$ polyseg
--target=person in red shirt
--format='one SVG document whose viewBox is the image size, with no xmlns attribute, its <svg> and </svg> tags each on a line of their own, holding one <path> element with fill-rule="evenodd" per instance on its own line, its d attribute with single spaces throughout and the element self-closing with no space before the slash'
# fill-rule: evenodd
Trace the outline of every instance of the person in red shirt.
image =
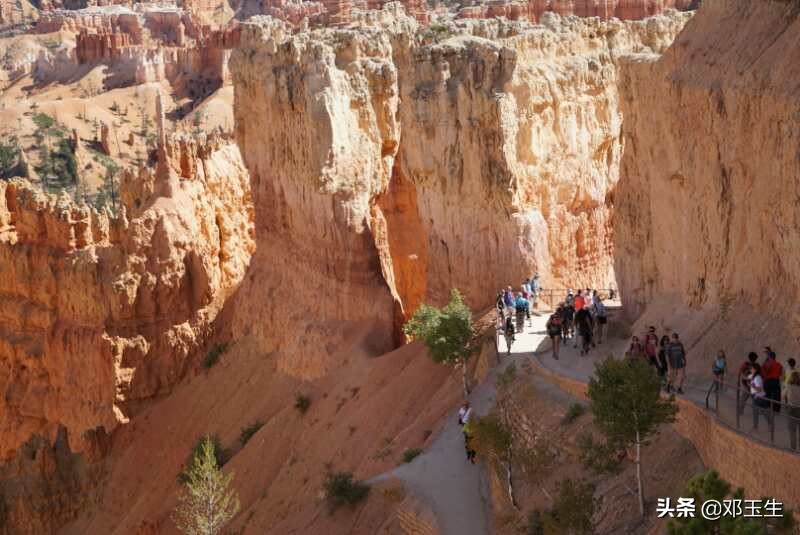
<svg viewBox="0 0 800 535">
<path fill-rule="evenodd" d="M 585 306 L 586 302 L 584 297 L 582 294 L 582 290 L 578 290 L 576 295 L 574 299 L 574 308 L 577 313 L 580 310 Z"/>
<path fill-rule="evenodd" d="M 764 389 L 767 399 L 772 401 L 772 409 L 776 412 L 780 412 L 781 389 L 781 380 L 783 369 L 782 365 L 777 361 L 775 352 L 768 346 L 764 348 L 766 358 L 762 366 L 762 375 L 764 382 Z"/>
</svg>

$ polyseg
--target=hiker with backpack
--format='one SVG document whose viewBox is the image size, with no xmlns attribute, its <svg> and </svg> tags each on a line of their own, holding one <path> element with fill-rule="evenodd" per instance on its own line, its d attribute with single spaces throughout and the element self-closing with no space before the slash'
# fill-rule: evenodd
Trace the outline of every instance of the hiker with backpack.
<svg viewBox="0 0 800 535">
<path fill-rule="evenodd" d="M 513 320 L 510 315 L 506 317 L 504 329 L 504 335 L 507 345 L 507 354 L 511 354 L 511 348 L 512 344 L 515 340 L 515 329 Z"/>
<path fill-rule="evenodd" d="M 655 368 L 660 375 L 659 365 L 657 357 L 659 339 L 656 333 L 656 329 L 654 326 L 650 326 L 644 338 L 644 352 L 648 363 Z"/>
<path fill-rule="evenodd" d="M 606 338 L 607 328 L 607 314 L 605 305 L 602 298 L 598 295 L 594 305 L 596 324 L 596 332 L 597 344 L 602 344 L 604 338 Z"/>
<path fill-rule="evenodd" d="M 516 296 L 515 303 L 516 320 L 517 328 L 517 332 L 523 332 L 526 316 L 529 317 L 529 304 L 528 300 L 523 297 L 521 293 L 518 292 Z"/>
<path fill-rule="evenodd" d="M 593 323 L 591 314 L 586 306 L 584 306 L 577 311 L 575 315 L 574 322 L 578 336 L 581 340 L 581 348 L 580 355 L 584 356 L 588 354 L 590 347 L 595 345 L 592 340 L 593 328 Z M 577 347 L 577 337 L 576 339 L 575 347 Z"/>
<path fill-rule="evenodd" d="M 551 315 L 546 324 L 546 329 L 549 337 L 550 337 L 552 345 L 552 354 L 554 359 L 558 360 L 559 356 L 559 350 L 562 334 L 562 308 L 560 305 L 552 315 Z"/>
</svg>

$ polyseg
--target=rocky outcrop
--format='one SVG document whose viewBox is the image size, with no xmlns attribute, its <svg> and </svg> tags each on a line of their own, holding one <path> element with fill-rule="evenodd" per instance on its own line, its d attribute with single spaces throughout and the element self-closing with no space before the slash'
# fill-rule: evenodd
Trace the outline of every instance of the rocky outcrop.
<svg viewBox="0 0 800 535">
<path fill-rule="evenodd" d="M 530 12 L 534 20 L 539 20 L 544 13 L 553 12 L 563 15 L 573 14 L 582 17 L 599 17 L 604 20 L 614 17 L 624 20 L 639 20 L 663 13 L 667 9 L 677 9 L 681 10 L 696 9 L 702 0 L 529 0 Z"/>
<path fill-rule="evenodd" d="M 309 340 L 328 337 L 310 325 L 302 337 L 275 344 L 270 334 L 293 324 L 307 325 L 298 296 L 311 294 L 318 317 L 356 322 L 371 321 L 388 337 L 392 308 L 399 321 L 422 301 L 442 302 L 453 286 L 463 289 L 474 307 L 488 305 L 499 285 L 519 281 L 537 269 L 548 286 L 576 283 L 605 287 L 613 278 L 610 217 L 621 149 L 616 87 L 616 57 L 627 51 L 662 51 L 688 17 L 678 13 L 641 23 L 569 20 L 550 15 L 546 27 L 495 21 L 463 22 L 446 30 L 454 36 L 445 40 L 399 13 L 356 30 L 308 31 L 291 37 L 288 27 L 267 18 L 243 25 L 243 45 L 233 60 L 236 96 L 237 139 L 253 179 L 258 243 L 254 270 L 245 283 L 252 298 L 294 304 L 263 326 L 241 325 L 242 332 L 259 329 L 272 348 L 292 362 L 285 369 L 304 377 L 325 374 L 326 363 L 306 361 L 317 357 L 302 349 Z"/>
<path fill-rule="evenodd" d="M 3 361 L 0 388 L 4 394 L 0 422 L 0 454 L 5 461 L 13 457 L 18 447 L 36 434 L 54 441 L 59 427 L 66 430 L 72 452 L 84 451 L 87 433 L 99 427 L 108 433 L 128 419 L 142 401 L 166 393 L 184 372 L 194 349 L 204 343 L 220 300 L 227 296 L 244 274 L 252 247 L 247 173 L 241 165 L 236 147 L 215 137 L 199 150 L 192 142 L 176 145 L 174 162 L 168 172 L 158 177 L 149 169 L 128 177 L 122 188 L 129 205 L 118 217 L 42 193 L 22 180 L 1 183 L 3 204 L 0 210 L 0 262 L 5 268 L 2 284 L 0 351 Z M 150 184 L 146 195 L 133 182 Z M 191 161 L 191 175 L 179 172 Z"/>
</svg>

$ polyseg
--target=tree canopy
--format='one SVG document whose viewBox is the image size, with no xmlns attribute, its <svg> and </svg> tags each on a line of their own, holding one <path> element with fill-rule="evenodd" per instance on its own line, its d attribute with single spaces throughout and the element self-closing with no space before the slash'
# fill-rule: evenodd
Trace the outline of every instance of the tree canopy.
<svg viewBox="0 0 800 535">
<path fill-rule="evenodd" d="M 441 363 L 453 364 L 467 360 L 472 352 L 470 343 L 474 335 L 471 319 L 471 312 L 457 289 L 452 289 L 450 302 L 441 309 L 425 304 L 421 305 L 404 327 L 404 332 L 415 339 L 423 341 L 427 347 L 431 358 L 434 362 Z"/>
</svg>

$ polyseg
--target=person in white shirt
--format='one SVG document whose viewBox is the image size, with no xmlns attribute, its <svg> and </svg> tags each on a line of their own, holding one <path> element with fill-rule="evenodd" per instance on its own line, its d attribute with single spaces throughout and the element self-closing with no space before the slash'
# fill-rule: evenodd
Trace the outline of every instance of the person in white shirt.
<svg viewBox="0 0 800 535">
<path fill-rule="evenodd" d="M 459 410 L 458 415 L 458 424 L 463 428 L 469 421 L 472 415 L 472 409 L 470 405 L 469 401 L 465 401 L 462 406 Z"/>
<path fill-rule="evenodd" d="M 752 369 L 751 374 L 749 378 L 750 390 L 753 406 L 753 430 L 758 430 L 759 415 L 763 415 L 767 418 L 768 425 L 772 426 L 772 418 L 771 403 L 766 397 L 766 393 L 764 389 L 764 383 L 761 374 L 761 367 L 756 365 Z"/>
<path fill-rule="evenodd" d="M 462 429 L 465 441 L 465 448 L 467 461 L 468 461 L 475 465 L 477 453 L 471 445 L 472 437 L 469 431 L 469 425 L 473 412 L 471 407 L 469 401 L 465 401 L 459 410 L 458 415 L 458 422 Z"/>
</svg>

